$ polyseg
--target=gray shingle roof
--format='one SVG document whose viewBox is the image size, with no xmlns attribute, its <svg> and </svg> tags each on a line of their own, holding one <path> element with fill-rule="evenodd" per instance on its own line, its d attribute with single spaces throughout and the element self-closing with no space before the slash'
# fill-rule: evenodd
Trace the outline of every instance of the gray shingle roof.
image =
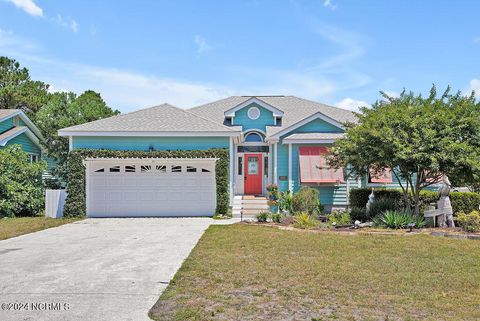
<svg viewBox="0 0 480 321">
<path fill-rule="evenodd" d="M 320 139 L 333 140 L 344 137 L 345 133 L 297 133 L 288 136 L 284 139 L 285 141 L 292 140 L 313 140 Z"/>
<path fill-rule="evenodd" d="M 351 122 L 356 122 L 356 117 L 354 113 L 350 111 L 308 100 L 294 96 L 233 96 L 221 100 L 189 109 L 188 111 L 208 118 L 220 123 L 224 122 L 224 112 L 254 97 L 284 112 L 281 126 L 269 126 L 267 129 L 267 136 L 273 135 L 318 112 L 340 123 Z"/>
<path fill-rule="evenodd" d="M 18 127 L 13 127 L 13 128 L 5 132 L 0 135 L 0 142 L 1 142 L 11 137 L 20 132 L 25 131 L 25 129 L 28 127 L 20 126 L 16 126 Z"/>
<path fill-rule="evenodd" d="M 15 113 L 19 112 L 19 109 L 0 109 L 0 119 L 2 119 L 11 115 Z"/>
<path fill-rule="evenodd" d="M 90 131 L 97 132 L 187 132 L 207 132 L 230 133 L 239 131 L 238 127 L 228 127 L 220 123 L 217 123 L 202 116 L 167 104 L 157 106 L 107 118 L 83 124 L 62 129 L 58 132 L 86 132 Z"/>
</svg>

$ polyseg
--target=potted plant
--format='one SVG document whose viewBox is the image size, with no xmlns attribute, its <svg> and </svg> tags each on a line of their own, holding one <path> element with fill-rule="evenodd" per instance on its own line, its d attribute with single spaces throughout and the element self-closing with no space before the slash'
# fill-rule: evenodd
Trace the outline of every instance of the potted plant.
<svg viewBox="0 0 480 321">
<path fill-rule="evenodd" d="M 271 213 L 277 213 L 278 211 L 278 186 L 275 184 L 270 184 L 267 186 L 268 204 L 269 204 Z"/>
</svg>

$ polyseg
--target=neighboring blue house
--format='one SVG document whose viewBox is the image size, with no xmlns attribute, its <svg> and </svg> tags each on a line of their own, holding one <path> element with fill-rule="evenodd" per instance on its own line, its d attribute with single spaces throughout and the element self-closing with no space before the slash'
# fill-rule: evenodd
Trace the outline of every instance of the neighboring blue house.
<svg viewBox="0 0 480 321">
<path fill-rule="evenodd" d="M 357 121 L 353 112 L 292 96 L 235 96 L 186 110 L 180 109 L 167 104 L 59 130 L 59 135 L 69 137 L 71 149 L 154 150 L 199 150 L 211 148 L 224 148 L 229 150 L 230 159 L 229 176 L 231 204 L 236 215 L 242 210 L 241 201 L 245 195 L 261 196 L 266 194 L 266 186 L 271 183 L 278 184 L 279 190 L 296 192 L 301 186 L 315 187 L 320 191 L 321 201 L 328 208 L 345 208 L 348 204 L 348 193 L 351 188 L 369 185 L 382 186 L 392 184 L 391 175 L 376 179 L 346 179 L 345 170 L 331 170 L 324 161 L 330 145 L 344 134 L 344 123 Z M 165 159 L 86 159 L 87 196 L 87 215 L 92 216 L 150 216 L 209 215 L 213 214 L 215 198 L 214 159 L 187 159 L 183 160 Z M 252 209 L 263 209 L 265 204 L 259 204 Z"/>
<path fill-rule="evenodd" d="M 16 109 L 0 109 L 0 150 L 11 145 L 17 144 L 21 146 L 22 150 L 29 154 L 29 158 L 31 162 L 36 162 L 42 158 L 42 153 L 40 143 L 43 137 L 40 131 L 26 115 L 23 111 Z"/>
</svg>

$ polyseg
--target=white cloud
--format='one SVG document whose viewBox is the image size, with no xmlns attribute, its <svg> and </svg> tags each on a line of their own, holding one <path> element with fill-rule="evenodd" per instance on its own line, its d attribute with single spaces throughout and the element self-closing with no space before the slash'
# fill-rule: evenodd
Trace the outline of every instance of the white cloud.
<svg viewBox="0 0 480 321">
<path fill-rule="evenodd" d="M 332 0 L 324 0 L 323 5 L 323 6 L 332 10 L 335 10 L 336 9 L 336 5 L 334 4 Z"/>
<path fill-rule="evenodd" d="M 389 90 L 384 90 L 383 92 L 390 97 L 395 98 L 401 97 L 399 96 L 401 95 L 397 92 Z"/>
<path fill-rule="evenodd" d="M 38 5 L 37 6 L 33 0 L 7 0 L 7 1 L 12 3 L 13 4 L 18 8 L 24 11 L 29 15 L 42 17 L 43 15 L 43 10 Z"/>
<path fill-rule="evenodd" d="M 480 98 L 480 79 L 477 79 L 475 78 L 471 80 L 469 84 L 469 88 L 467 90 L 466 94 L 469 95 L 470 95 L 472 91 L 475 91 L 475 96 L 478 98 Z"/>
<path fill-rule="evenodd" d="M 353 111 L 359 111 L 359 108 L 362 107 L 370 107 L 370 103 L 369 105 L 367 102 L 350 98 L 346 98 L 336 103 L 335 106 L 345 109 Z"/>
<path fill-rule="evenodd" d="M 213 47 L 211 46 L 207 43 L 205 38 L 199 35 L 195 35 L 194 40 L 194 42 L 197 46 L 197 53 L 200 54 L 213 50 Z"/>
<path fill-rule="evenodd" d="M 66 28 L 71 29 L 74 33 L 78 32 L 78 23 L 73 19 L 69 17 L 64 17 L 60 14 L 57 14 L 56 17 L 52 18 L 53 21 Z"/>
</svg>

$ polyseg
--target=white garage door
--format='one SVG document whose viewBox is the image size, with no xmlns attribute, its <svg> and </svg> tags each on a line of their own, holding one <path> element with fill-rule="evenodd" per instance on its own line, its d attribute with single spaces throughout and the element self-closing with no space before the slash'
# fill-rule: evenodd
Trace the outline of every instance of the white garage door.
<svg viewBox="0 0 480 321">
<path fill-rule="evenodd" d="M 154 216 L 210 216 L 214 214 L 216 205 L 215 159 L 147 159 L 143 160 L 135 159 L 93 159 L 86 161 L 87 184 L 87 216 L 92 217 L 131 217 Z"/>
</svg>

